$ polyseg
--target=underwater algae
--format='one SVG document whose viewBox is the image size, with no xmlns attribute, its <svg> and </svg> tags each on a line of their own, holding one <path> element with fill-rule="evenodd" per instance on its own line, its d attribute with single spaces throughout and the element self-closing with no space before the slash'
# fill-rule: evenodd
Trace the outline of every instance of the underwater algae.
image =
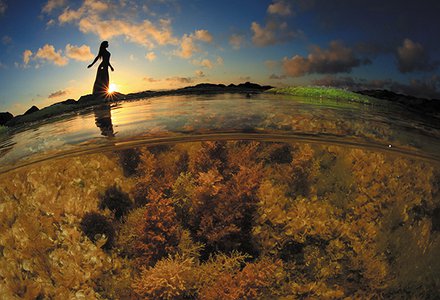
<svg viewBox="0 0 440 300">
<path fill-rule="evenodd" d="M 439 221 L 440 195 L 440 173 L 438 167 L 430 162 L 391 154 L 337 146 L 304 144 L 238 141 L 210 141 L 153 146 L 142 146 L 135 149 L 57 159 L 27 166 L 0 175 L 0 290 L 2 299 L 264 299 L 414 298 L 434 299 L 439 295 L 440 253 Z"/>
</svg>

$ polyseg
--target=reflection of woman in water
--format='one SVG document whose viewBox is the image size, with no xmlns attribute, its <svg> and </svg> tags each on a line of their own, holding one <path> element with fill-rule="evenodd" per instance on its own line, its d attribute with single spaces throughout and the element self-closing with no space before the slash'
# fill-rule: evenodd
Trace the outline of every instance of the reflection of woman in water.
<svg viewBox="0 0 440 300">
<path fill-rule="evenodd" d="M 111 110 L 110 105 L 106 104 L 98 105 L 100 106 L 95 106 L 93 109 L 95 116 L 95 124 L 99 127 L 101 131 L 101 135 L 109 137 L 114 137 L 115 135 L 113 128 L 111 116 Z"/>
<path fill-rule="evenodd" d="M 100 46 L 99 52 L 93 62 L 89 66 L 88 64 L 88 68 L 92 67 L 101 57 L 102 61 L 98 68 L 96 78 L 93 89 L 93 94 L 98 96 L 105 97 L 108 91 L 109 85 L 109 76 L 108 67 L 110 67 L 111 71 L 115 71 L 114 70 L 110 63 L 110 54 L 106 49 L 109 45 L 107 41 L 103 41 Z"/>
</svg>

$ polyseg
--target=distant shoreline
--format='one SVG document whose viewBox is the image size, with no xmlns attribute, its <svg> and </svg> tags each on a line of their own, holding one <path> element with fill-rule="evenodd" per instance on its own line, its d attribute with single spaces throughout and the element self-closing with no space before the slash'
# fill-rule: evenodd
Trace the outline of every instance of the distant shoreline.
<svg viewBox="0 0 440 300">
<path fill-rule="evenodd" d="M 247 82 L 236 85 L 232 84 L 228 85 L 204 83 L 196 85 L 172 90 L 154 91 L 149 90 L 135 93 L 123 94 L 116 92 L 103 99 L 94 95 L 87 95 L 81 96 L 78 100 L 70 99 L 52 104 L 52 105 L 39 109 L 34 105 L 22 115 L 13 116 L 10 112 L 0 112 L 0 126 L 12 127 L 30 122 L 40 121 L 66 113 L 97 105 L 104 103 L 112 103 L 118 101 L 126 101 L 147 98 L 175 95 L 193 95 L 235 93 L 251 95 L 264 92 L 268 92 L 295 96 L 327 98 L 337 100 L 355 102 L 366 104 L 370 104 L 369 99 L 373 98 L 402 105 L 421 114 L 426 114 L 440 119 L 440 100 L 419 98 L 404 95 L 385 90 L 369 90 L 353 92 L 342 89 L 327 87 L 299 87 L 275 88 L 267 85 L 263 86 L 253 83 Z"/>
</svg>

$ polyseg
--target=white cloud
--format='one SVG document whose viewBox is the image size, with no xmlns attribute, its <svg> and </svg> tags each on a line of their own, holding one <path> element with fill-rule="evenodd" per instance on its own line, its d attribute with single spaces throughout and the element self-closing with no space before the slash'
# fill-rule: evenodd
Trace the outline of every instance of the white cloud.
<svg viewBox="0 0 440 300">
<path fill-rule="evenodd" d="M 275 1 L 274 3 L 270 4 L 267 10 L 268 13 L 271 14 L 277 14 L 283 16 L 287 16 L 292 14 L 290 5 L 286 3 L 283 1 Z"/>
<path fill-rule="evenodd" d="M 154 52 L 148 52 L 145 57 L 146 57 L 147 60 L 151 62 L 155 60 L 157 56 L 156 55 Z"/>
<path fill-rule="evenodd" d="M 23 61 L 25 66 L 29 64 L 32 54 L 33 54 L 31 50 L 25 50 L 23 53 Z"/>
<path fill-rule="evenodd" d="M 0 0 L 0 15 L 4 14 L 6 12 L 7 6 L 2 0 Z"/>
<path fill-rule="evenodd" d="M 68 58 L 62 56 L 62 54 L 61 50 L 56 51 L 53 45 L 45 44 L 41 49 L 40 47 L 34 57 L 37 59 L 39 59 L 52 62 L 53 63 L 58 66 L 63 66 L 67 65 L 68 61 Z"/>
<path fill-rule="evenodd" d="M 67 44 L 65 48 L 65 52 L 67 57 L 80 61 L 87 61 L 91 59 L 93 59 L 93 54 L 92 54 L 89 46 L 85 45 L 79 46 L 81 47 L 74 46 Z"/>
<path fill-rule="evenodd" d="M 51 12 L 55 9 L 61 7 L 62 7 L 66 4 L 66 0 L 48 0 L 44 7 L 43 7 L 42 11 L 46 13 L 50 13 Z"/>
</svg>

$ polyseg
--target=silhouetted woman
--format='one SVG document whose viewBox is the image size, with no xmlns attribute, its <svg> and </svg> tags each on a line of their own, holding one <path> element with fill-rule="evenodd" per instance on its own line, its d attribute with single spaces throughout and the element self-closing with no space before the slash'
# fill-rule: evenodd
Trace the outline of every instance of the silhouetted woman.
<svg viewBox="0 0 440 300">
<path fill-rule="evenodd" d="M 107 50 L 108 46 L 109 46 L 108 41 L 103 41 L 100 46 L 99 52 L 94 61 L 87 67 L 90 68 L 95 64 L 98 59 L 103 59 L 99 66 L 97 72 L 96 78 L 93 89 L 93 94 L 98 96 L 105 97 L 108 91 L 109 87 L 109 76 L 108 67 L 110 67 L 111 71 L 115 71 L 114 70 L 110 63 L 110 54 Z"/>
</svg>

